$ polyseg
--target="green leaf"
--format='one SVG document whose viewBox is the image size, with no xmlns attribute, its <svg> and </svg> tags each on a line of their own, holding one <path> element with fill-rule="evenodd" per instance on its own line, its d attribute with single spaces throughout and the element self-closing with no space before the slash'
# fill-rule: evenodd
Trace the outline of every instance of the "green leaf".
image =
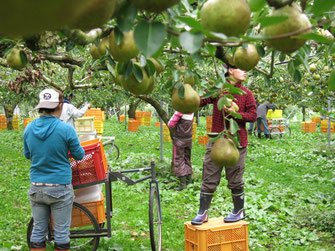
<svg viewBox="0 0 335 251">
<path fill-rule="evenodd" d="M 240 146 L 239 141 L 239 137 L 238 133 L 236 138 L 236 136 L 233 136 L 229 134 L 228 133 L 227 138 L 231 139 L 234 143 L 236 147 L 239 147 Z"/>
<path fill-rule="evenodd" d="M 256 12 L 260 10 L 265 6 L 266 2 L 266 0 L 249 0 L 249 2 L 248 3 L 250 8 L 252 12 Z"/>
<path fill-rule="evenodd" d="M 149 76 L 149 77 L 155 75 L 153 74 L 157 71 L 156 70 L 154 63 L 149 59 L 145 62 L 147 62 L 146 67 L 147 72 Z"/>
<path fill-rule="evenodd" d="M 25 52 L 21 50 L 20 51 L 20 57 L 23 64 L 26 65 L 28 62 L 27 56 Z"/>
<path fill-rule="evenodd" d="M 216 89 L 214 92 L 214 90 L 212 91 L 207 91 L 203 96 L 202 94 L 201 98 L 204 99 L 214 96 L 212 95 L 216 93 Z"/>
<path fill-rule="evenodd" d="M 191 30 L 199 31 L 203 33 L 204 35 L 208 36 L 212 36 L 212 34 L 203 27 L 199 21 L 196 21 L 196 19 L 189 16 L 176 16 L 175 18 L 179 20 L 187 25 L 193 29 Z"/>
<path fill-rule="evenodd" d="M 108 60 L 107 62 L 106 60 L 106 66 L 111 75 L 115 78 L 116 74 L 115 75 L 115 70 L 111 65 Z"/>
<path fill-rule="evenodd" d="M 294 76 L 295 68 L 293 61 L 289 61 L 288 66 L 288 71 L 292 78 Z"/>
<path fill-rule="evenodd" d="M 315 33 L 307 33 L 309 34 L 304 34 L 297 36 L 292 36 L 292 38 L 302 38 L 308 40 L 312 40 L 316 42 L 329 44 L 333 41 L 331 40 L 330 40 L 323 36 Z"/>
<path fill-rule="evenodd" d="M 133 64 L 131 60 L 127 61 L 129 62 L 121 63 L 117 64 L 117 72 L 121 75 L 123 75 L 126 80 L 128 79 L 131 74 L 133 70 Z"/>
<path fill-rule="evenodd" d="M 258 52 L 260 56 L 260 57 L 264 57 L 265 56 L 265 52 L 264 47 L 258 44 L 256 46 Z"/>
<path fill-rule="evenodd" d="M 182 46 L 188 51 L 192 54 L 193 54 L 200 50 L 201 47 L 203 42 L 203 34 L 199 32 L 193 34 L 193 33 L 186 31 L 187 32 L 182 32 L 179 37 L 179 41 Z"/>
<path fill-rule="evenodd" d="M 135 19 L 137 15 L 137 9 L 135 5 L 129 2 L 129 3 L 122 5 L 117 14 L 117 19 L 116 17 L 117 23 L 117 27 L 123 32 L 127 32 L 133 27 Z"/>
<path fill-rule="evenodd" d="M 242 119 L 242 115 L 239 113 L 231 112 L 230 115 L 236 118 L 241 119 Z"/>
<path fill-rule="evenodd" d="M 335 71 L 334 69 L 330 75 L 330 76 L 328 80 L 328 87 L 330 91 L 335 91 Z"/>
<path fill-rule="evenodd" d="M 178 90 L 178 94 L 179 98 L 184 99 L 184 94 L 185 90 L 183 85 L 181 85 Z"/>
<path fill-rule="evenodd" d="M 226 82 L 224 85 L 224 88 L 227 88 L 230 93 L 240 95 L 247 94 L 244 91 L 239 88 L 238 88 L 233 85 Z"/>
<path fill-rule="evenodd" d="M 328 52 L 329 55 L 335 55 L 335 41 L 329 45 Z"/>
<path fill-rule="evenodd" d="M 133 69 L 132 71 L 136 79 L 139 83 L 142 82 L 143 78 L 143 75 L 141 67 L 136 64 L 133 65 Z"/>
<path fill-rule="evenodd" d="M 224 96 L 222 97 L 221 97 L 217 103 L 217 106 L 218 110 L 222 110 L 223 108 L 223 106 L 225 106 L 229 105 L 229 103 L 228 99 Z"/>
<path fill-rule="evenodd" d="M 141 21 L 135 28 L 134 35 L 135 41 L 137 46 L 143 53 L 146 57 L 150 57 L 151 56 L 158 51 L 164 42 L 167 34 L 165 28 L 164 24 L 163 24 L 159 22 L 148 23 L 147 21 Z"/>
<path fill-rule="evenodd" d="M 315 0 L 313 3 L 312 8 L 312 12 L 317 16 L 327 11 L 332 10 L 335 5 L 335 1 L 329 0 Z"/>
<path fill-rule="evenodd" d="M 288 16 L 269 16 L 265 17 L 261 17 L 259 20 L 260 24 L 261 24 L 262 28 L 273 25 L 278 24 L 279 24 L 286 21 L 288 18 Z"/>
<path fill-rule="evenodd" d="M 236 121 L 232 118 L 229 119 L 230 126 L 230 130 L 231 134 L 235 135 L 240 128 L 239 127 Z"/>
<path fill-rule="evenodd" d="M 280 62 L 284 62 L 286 58 L 286 54 L 282 53 L 280 53 L 279 58 L 279 59 Z"/>
<path fill-rule="evenodd" d="M 215 56 L 216 48 L 214 45 L 207 43 L 205 46 L 205 47 L 207 50 L 210 56 L 211 55 L 213 58 Z"/>
<path fill-rule="evenodd" d="M 294 73 L 293 78 L 295 82 L 300 83 L 300 82 L 302 78 L 300 71 L 296 69 Z"/>
</svg>

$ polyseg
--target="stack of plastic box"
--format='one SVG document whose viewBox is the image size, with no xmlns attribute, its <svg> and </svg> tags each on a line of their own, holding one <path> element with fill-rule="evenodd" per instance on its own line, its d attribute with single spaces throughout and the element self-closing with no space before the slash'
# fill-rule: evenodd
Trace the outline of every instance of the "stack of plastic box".
<svg viewBox="0 0 335 251">
<path fill-rule="evenodd" d="M 202 136 L 198 136 L 198 139 L 199 145 L 207 145 L 209 139 L 210 138 L 206 135 Z"/>
<path fill-rule="evenodd" d="M 143 125 L 144 120 L 143 119 L 143 113 L 145 112 L 141 111 L 136 111 L 135 114 L 135 120 L 137 120 L 139 124 L 139 125 Z"/>
<path fill-rule="evenodd" d="M 84 116 L 84 118 L 87 117 L 94 117 L 94 127 L 96 130 L 98 135 L 101 136 L 102 136 L 103 132 L 103 123 L 105 119 L 105 115 L 104 111 L 103 111 L 99 108 L 90 108 L 92 109 L 88 109 Z"/>
<path fill-rule="evenodd" d="M 193 130 L 192 141 L 195 141 L 196 140 L 197 130 L 197 124 L 195 123 L 193 123 Z"/>
<path fill-rule="evenodd" d="M 94 126 L 94 117 L 84 117 L 77 119 L 75 122 L 75 128 L 81 142 L 95 139 L 97 136 L 97 131 Z"/>
<path fill-rule="evenodd" d="M 83 160 L 77 161 L 70 157 L 70 162 L 72 169 L 72 177 L 73 175 L 72 183 L 74 187 L 83 184 L 89 185 L 74 191 L 75 195 L 75 202 L 82 204 L 93 214 L 99 223 L 105 222 L 105 215 L 104 198 L 102 192 L 102 184 L 90 185 L 90 183 L 105 179 L 106 174 L 108 170 L 108 166 L 104 151 L 103 145 L 101 139 L 95 139 L 89 141 L 81 142 L 81 144 L 85 150 L 85 155 Z M 72 220 L 71 227 L 90 225 L 90 221 L 87 216 L 81 213 L 80 210 L 74 209 L 72 212 Z"/>
<path fill-rule="evenodd" d="M 206 133 L 207 133 L 211 132 L 212 126 L 212 117 L 206 117 Z"/>
<path fill-rule="evenodd" d="M 151 112 L 143 112 L 143 116 L 142 118 L 143 120 L 143 124 L 141 125 L 147 126 L 151 126 Z"/>
<path fill-rule="evenodd" d="M 3 114 L 1 114 L 0 117 L 0 130 L 4 130 L 7 129 L 7 123 L 6 116 Z"/>
<path fill-rule="evenodd" d="M 34 120 L 36 119 L 34 118 L 24 118 L 23 123 L 25 129 L 27 125 Z"/>
<path fill-rule="evenodd" d="M 301 122 L 301 131 L 306 133 L 315 132 L 316 132 L 316 122 Z"/>
<path fill-rule="evenodd" d="M 128 123 L 128 131 L 135 132 L 133 131 L 138 131 L 139 129 L 139 121 L 137 120 L 129 120 Z"/>
<path fill-rule="evenodd" d="M 163 142 L 172 142 L 172 140 L 170 136 L 170 134 L 169 127 L 165 124 L 163 124 Z"/>
<path fill-rule="evenodd" d="M 125 122 L 125 115 L 120 115 L 119 120 L 121 122 Z"/>
<path fill-rule="evenodd" d="M 328 133 L 328 120 L 322 120 L 321 123 L 321 132 L 326 133 Z M 330 130 L 331 128 L 331 133 L 335 133 L 335 123 L 333 122 L 331 122 L 331 126 Z"/>
<path fill-rule="evenodd" d="M 312 117 L 312 122 L 314 122 L 318 124 L 322 123 L 321 122 L 321 118 L 319 117 Z"/>
</svg>

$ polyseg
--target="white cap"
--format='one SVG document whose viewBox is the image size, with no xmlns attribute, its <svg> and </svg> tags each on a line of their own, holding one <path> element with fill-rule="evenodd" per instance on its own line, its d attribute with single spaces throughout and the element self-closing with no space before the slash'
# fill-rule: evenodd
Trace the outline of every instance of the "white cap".
<svg viewBox="0 0 335 251">
<path fill-rule="evenodd" d="M 53 89 L 46 89 L 42 91 L 41 91 L 39 95 L 39 103 L 36 108 L 42 108 L 53 109 L 57 107 L 59 103 L 59 93 Z"/>
</svg>

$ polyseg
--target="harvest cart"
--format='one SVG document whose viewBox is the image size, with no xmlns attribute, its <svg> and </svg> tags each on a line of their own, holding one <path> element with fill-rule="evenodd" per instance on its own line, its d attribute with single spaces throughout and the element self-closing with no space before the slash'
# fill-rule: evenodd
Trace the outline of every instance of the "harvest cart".
<svg viewBox="0 0 335 251">
<path fill-rule="evenodd" d="M 101 159 L 95 158 L 99 155 L 102 156 L 101 147 L 101 140 L 100 144 L 84 146 L 85 152 L 85 158 L 81 161 L 76 161 L 70 158 L 73 176 L 72 182 L 74 189 L 84 188 L 90 186 L 98 184 L 105 184 L 105 204 L 103 196 L 101 201 L 81 204 L 74 202 L 72 212 L 72 221 L 70 229 L 71 249 L 83 251 L 87 250 L 94 251 L 98 249 L 100 237 L 107 237 L 111 238 L 111 219 L 113 214 L 112 199 L 112 189 L 111 182 L 120 180 L 129 185 L 134 185 L 149 179 L 149 228 L 151 245 L 151 249 L 157 251 L 161 251 L 162 236 L 161 227 L 162 223 L 161 216 L 161 208 L 158 181 L 156 180 L 155 163 L 152 161 L 150 167 L 137 169 L 115 171 L 111 171 Z M 50 219 L 49 229 L 46 237 L 47 243 L 53 246 L 54 242 L 52 223 L 52 219 Z M 151 173 L 134 181 L 126 175 L 137 172 L 148 172 Z M 27 231 L 27 239 L 28 245 L 30 248 L 30 239 L 33 227 L 33 218 L 30 219 Z M 90 171 L 86 166 L 92 165 L 92 160 L 94 163 L 94 175 L 93 179 L 87 175 Z M 76 172 L 76 167 L 85 171 L 81 171 L 78 176 Z M 103 170 L 103 177 L 101 177 L 101 170 Z M 93 148 L 96 152 L 92 151 Z"/>
</svg>

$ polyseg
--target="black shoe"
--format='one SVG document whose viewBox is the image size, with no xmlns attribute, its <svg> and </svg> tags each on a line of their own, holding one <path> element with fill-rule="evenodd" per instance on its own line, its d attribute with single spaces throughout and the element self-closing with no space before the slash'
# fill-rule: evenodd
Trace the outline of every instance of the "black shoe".
<svg viewBox="0 0 335 251">
<path fill-rule="evenodd" d="M 186 185 L 188 185 L 192 183 L 192 174 L 188 174 L 187 176 L 186 174 Z"/>
<path fill-rule="evenodd" d="M 265 134 L 265 138 L 270 138 L 270 135 L 269 134 Z"/>
<path fill-rule="evenodd" d="M 187 187 L 186 180 L 186 176 L 183 176 L 179 177 L 179 187 L 177 189 L 178 191 L 182 191 L 183 190 Z"/>
<path fill-rule="evenodd" d="M 261 138 L 261 133 L 258 133 L 258 138 Z"/>
<path fill-rule="evenodd" d="M 213 193 L 209 193 L 202 191 L 200 193 L 200 205 L 198 213 L 196 217 L 192 219 L 191 224 L 194 225 L 200 225 L 208 221 L 208 210 L 212 201 Z"/>
</svg>

